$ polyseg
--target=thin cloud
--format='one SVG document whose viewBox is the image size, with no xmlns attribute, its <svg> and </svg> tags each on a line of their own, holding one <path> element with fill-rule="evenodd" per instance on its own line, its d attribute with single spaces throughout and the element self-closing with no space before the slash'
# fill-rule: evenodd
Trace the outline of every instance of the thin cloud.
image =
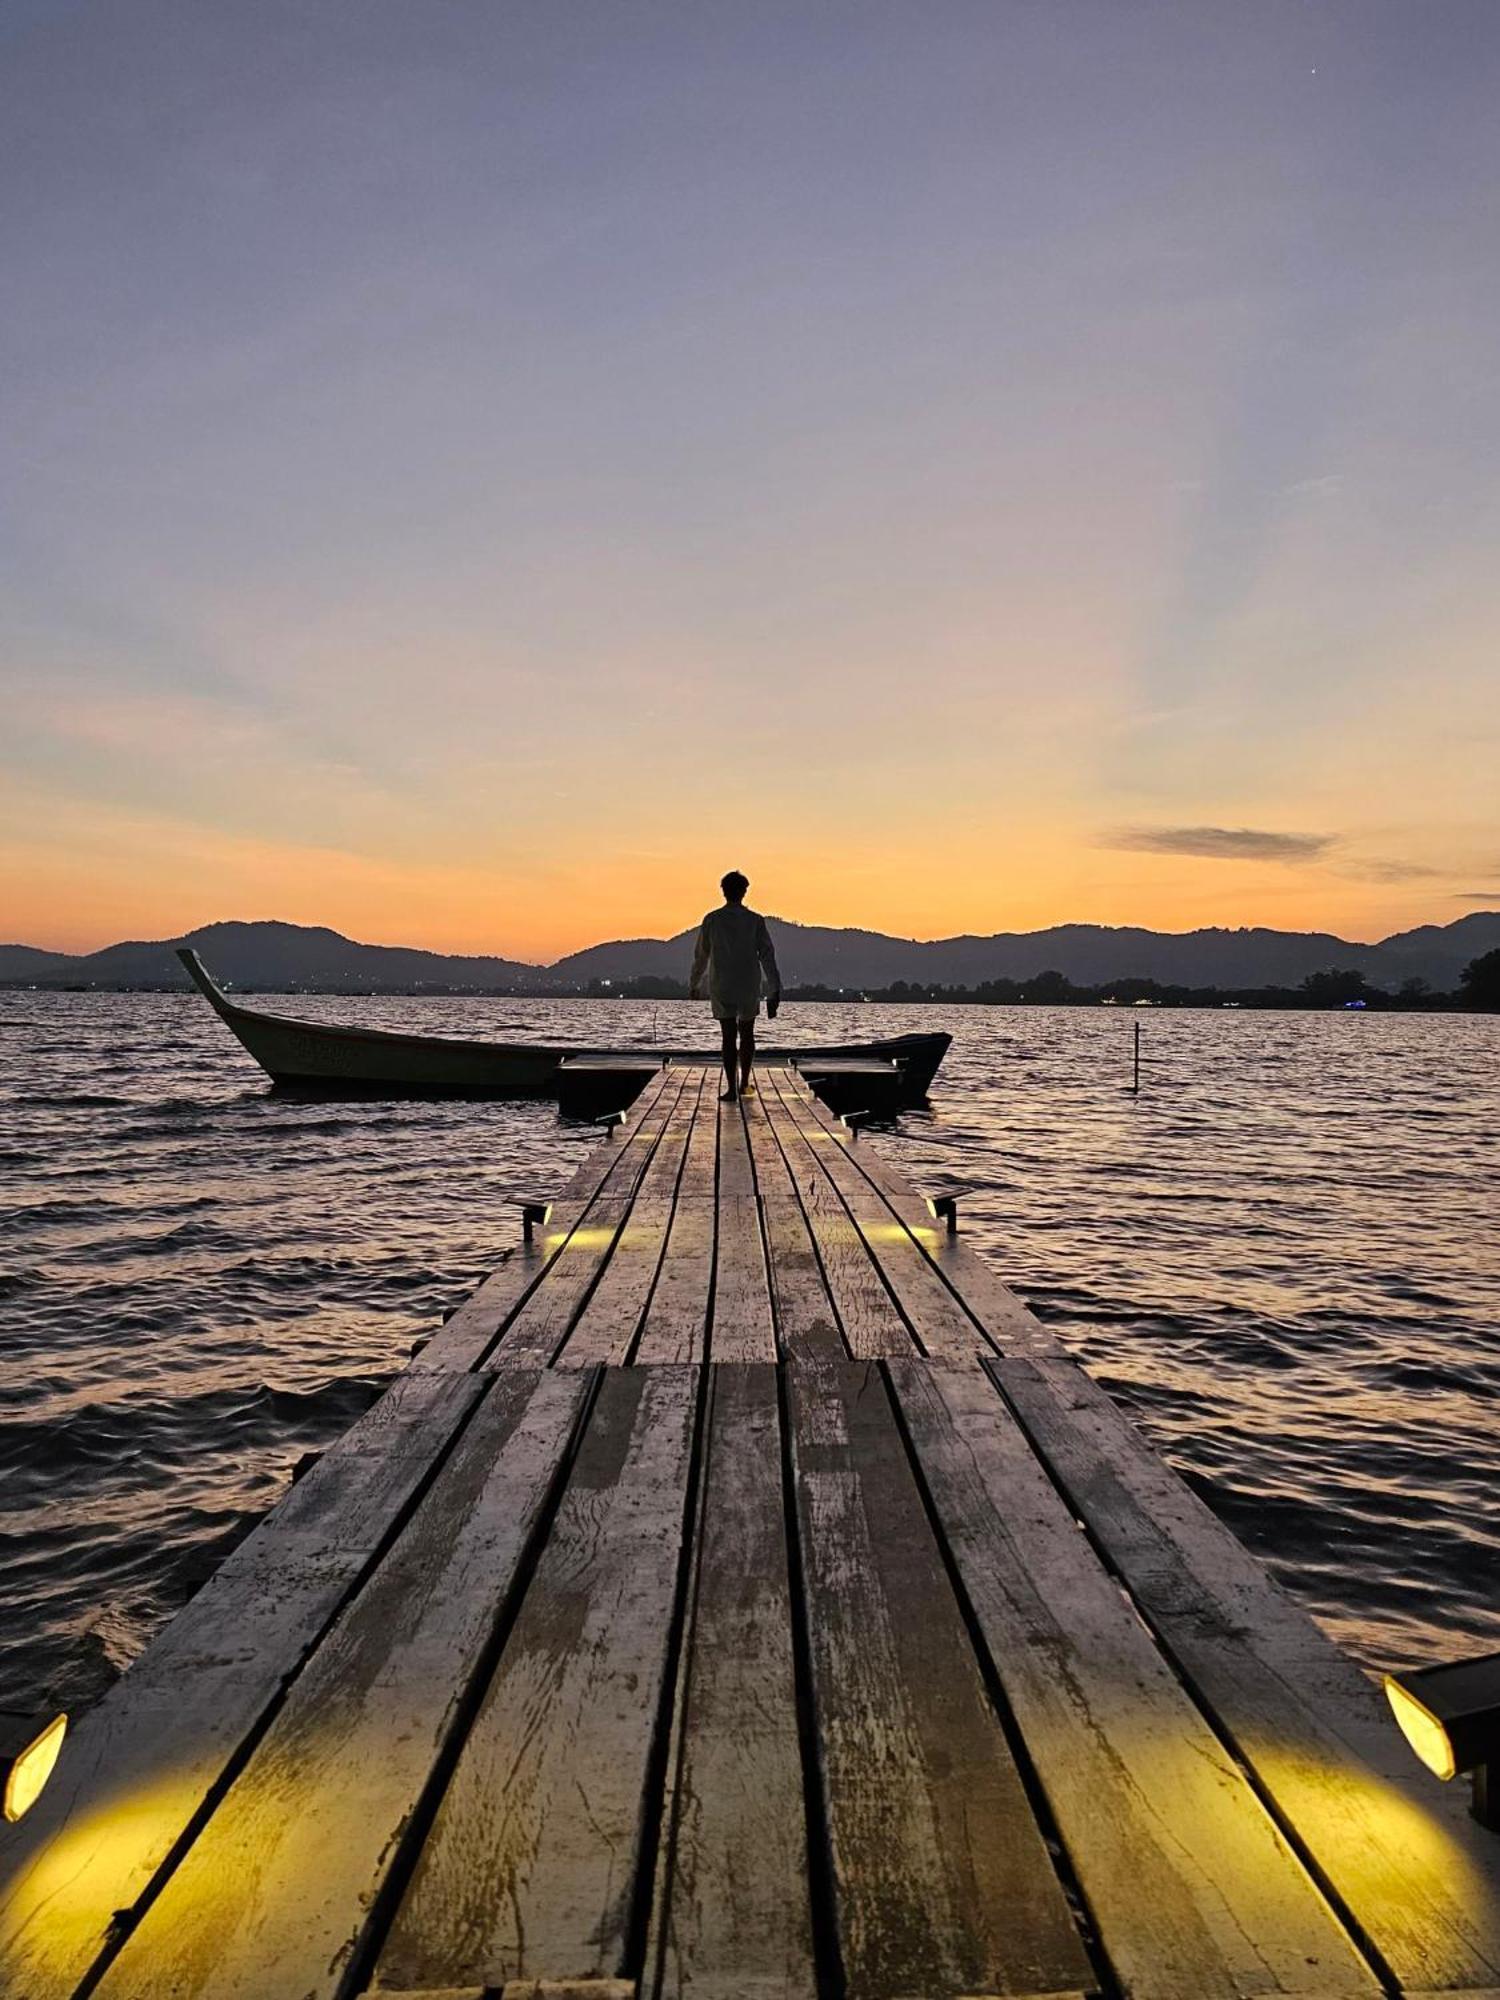
<svg viewBox="0 0 1500 2000">
<path fill-rule="evenodd" d="M 1389 884 L 1442 877 L 1451 874 L 1451 870 L 1424 864 L 1394 860 L 1373 859 L 1366 861 L 1352 862 L 1338 872 L 1352 879 Z"/>
<path fill-rule="evenodd" d="M 1468 903 L 1482 903 L 1500 906 L 1500 888 L 1489 888 L 1453 893 L 1450 899 Z"/>
<path fill-rule="evenodd" d="M 1335 836 L 1244 828 L 1147 826 L 1118 827 L 1101 836 L 1098 845 L 1114 848 L 1216 859 L 1302 862 L 1317 859 L 1334 844 Z"/>
</svg>

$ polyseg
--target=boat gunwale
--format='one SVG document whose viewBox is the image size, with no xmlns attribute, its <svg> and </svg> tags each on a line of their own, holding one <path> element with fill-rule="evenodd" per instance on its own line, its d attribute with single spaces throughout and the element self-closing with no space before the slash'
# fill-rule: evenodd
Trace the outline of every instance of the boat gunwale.
<svg viewBox="0 0 1500 2000">
<path fill-rule="evenodd" d="M 628 1053 L 654 1056 L 662 1062 L 718 1060 L 719 1051 L 678 1047 L 611 1048 L 602 1046 L 488 1041 L 365 1027 L 337 1027 L 240 1005 L 221 989 L 195 951 L 180 947 L 178 956 L 211 1006 L 233 1029 L 246 1022 L 252 1034 L 261 1023 L 323 1041 L 373 1043 L 386 1047 L 459 1054 L 483 1058 L 504 1057 L 554 1061 Z M 803 1047 L 766 1047 L 758 1051 L 758 1060 L 796 1060 L 911 1048 L 943 1046 L 933 1067 L 934 1076 L 953 1038 L 944 1031 L 916 1031 L 864 1041 Z M 323 1081 L 319 1078 L 294 1078 L 268 1070 L 277 1081 Z M 245 1043 L 248 1051 L 259 1063 L 262 1059 Z"/>
</svg>

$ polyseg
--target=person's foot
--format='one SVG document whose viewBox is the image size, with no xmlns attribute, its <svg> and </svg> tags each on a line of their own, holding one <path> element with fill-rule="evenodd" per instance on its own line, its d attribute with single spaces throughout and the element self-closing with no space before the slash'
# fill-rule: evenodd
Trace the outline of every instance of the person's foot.
<svg viewBox="0 0 1500 2000">
<path fill-rule="evenodd" d="M 755 1087 L 751 1080 L 747 1079 L 740 1084 L 739 1093 L 742 1096 L 750 1094 L 754 1091 Z"/>
<path fill-rule="evenodd" d="M 731 1089 L 720 1093 L 719 1102 L 733 1102 L 737 1101 L 737 1092 Z"/>
</svg>

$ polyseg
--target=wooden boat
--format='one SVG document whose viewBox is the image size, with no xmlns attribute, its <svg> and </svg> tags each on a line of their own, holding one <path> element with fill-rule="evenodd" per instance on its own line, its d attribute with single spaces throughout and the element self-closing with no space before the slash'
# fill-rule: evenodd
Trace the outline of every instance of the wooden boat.
<svg viewBox="0 0 1500 2000">
<path fill-rule="evenodd" d="M 556 1095 L 556 1072 L 563 1059 L 621 1052 L 577 1047 L 479 1041 L 361 1028 L 334 1027 L 250 1009 L 230 999 L 215 982 L 194 950 L 180 947 L 176 953 L 202 994 L 248 1052 L 278 1086 L 355 1094 L 441 1094 L 527 1097 Z M 903 1076 L 903 1101 L 916 1104 L 925 1098 L 952 1037 L 944 1033 L 906 1035 L 814 1049 L 762 1050 L 763 1059 L 872 1058 L 896 1062 Z M 705 1051 L 634 1048 L 628 1053 L 658 1055 L 662 1061 L 704 1058 Z"/>
</svg>

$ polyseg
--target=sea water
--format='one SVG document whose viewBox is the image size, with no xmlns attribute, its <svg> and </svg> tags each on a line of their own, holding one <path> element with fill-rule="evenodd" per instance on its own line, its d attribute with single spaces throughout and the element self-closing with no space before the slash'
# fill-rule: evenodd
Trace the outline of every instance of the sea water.
<svg viewBox="0 0 1500 2000">
<path fill-rule="evenodd" d="M 956 1037 L 927 1109 L 874 1139 L 906 1173 L 969 1181 L 961 1227 L 1197 1490 L 1337 1638 L 1370 1666 L 1407 1664 L 1500 1645 L 1500 1510 L 1494 1479 L 1500 1399 L 1500 1289 L 1495 1170 L 1500 1163 L 1500 1017 L 1445 1015 L 790 1004 L 764 1038 L 806 1044 L 943 1028 Z M 512 1196 L 560 1186 L 596 1138 L 543 1103 L 309 1102 L 279 1097 L 197 996 L 15 993 L 0 996 L 0 1707 L 83 1706 L 101 1692 L 286 1487 L 297 1459 L 336 1440 L 519 1233 Z M 686 1003 L 268 997 L 255 1004 L 334 1023 L 591 1045 L 711 1045 L 706 1010 Z M 1142 1089 L 1130 1096 L 1132 1028 L 1142 1023 Z"/>
</svg>

